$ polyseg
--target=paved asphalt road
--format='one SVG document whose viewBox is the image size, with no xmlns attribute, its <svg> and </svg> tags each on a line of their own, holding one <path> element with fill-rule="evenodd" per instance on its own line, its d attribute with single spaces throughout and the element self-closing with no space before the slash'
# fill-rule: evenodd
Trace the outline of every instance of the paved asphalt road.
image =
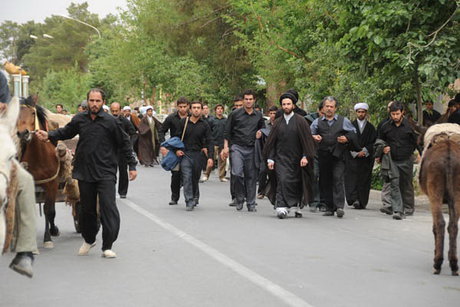
<svg viewBox="0 0 460 307">
<path fill-rule="evenodd" d="M 61 230 L 61 236 L 55 239 L 55 248 L 51 250 L 40 248 L 40 255 L 36 258 L 34 279 L 28 279 L 13 272 L 7 267 L 13 255 L 9 254 L 0 257 L 0 306 L 283 306 L 460 306 L 460 278 L 450 276 L 450 270 L 445 262 L 441 276 L 432 276 L 433 240 L 431 229 L 431 214 L 425 209 L 419 209 L 414 216 L 398 222 L 378 212 L 379 202 L 374 198 L 368 210 L 360 211 L 347 208 L 345 218 L 324 217 L 319 213 L 304 212 L 304 218 L 277 219 L 267 200 L 259 201 L 258 213 L 238 212 L 227 205 L 229 201 L 228 183 L 220 183 L 213 174 L 211 180 L 200 185 L 202 195 L 199 206 L 194 212 L 186 212 L 182 194 L 179 206 L 169 206 L 169 174 L 157 167 L 152 169 L 140 168 L 138 180 L 132 183 L 126 200 L 117 199 L 122 218 L 121 234 L 114 247 L 119 257 L 115 259 L 101 259 L 101 243 L 99 234 L 96 248 L 91 251 L 89 256 L 82 257 L 75 255 L 83 240 L 74 231 L 69 207 L 57 204 L 57 222 Z M 44 221 L 40 217 L 38 231 L 41 246 Z"/>
</svg>

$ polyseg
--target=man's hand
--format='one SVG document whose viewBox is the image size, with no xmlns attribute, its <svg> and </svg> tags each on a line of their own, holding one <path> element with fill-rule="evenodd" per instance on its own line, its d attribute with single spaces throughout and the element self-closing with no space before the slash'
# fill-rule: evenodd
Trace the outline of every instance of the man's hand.
<svg viewBox="0 0 460 307">
<path fill-rule="evenodd" d="M 306 157 L 303 157 L 300 161 L 300 165 L 301 167 L 305 167 L 308 163 L 308 161 Z"/>
<path fill-rule="evenodd" d="M 258 130 L 256 133 L 256 139 L 260 139 L 262 137 L 262 133 L 261 130 Z"/>
<path fill-rule="evenodd" d="M 131 170 L 133 171 L 129 171 L 129 180 L 131 181 L 135 180 L 137 176 L 137 171 L 135 170 Z"/>
<path fill-rule="evenodd" d="M 164 147 L 160 147 L 160 154 L 161 152 L 162 156 L 166 156 L 168 154 L 169 150 Z"/>
<path fill-rule="evenodd" d="M 375 158 L 375 163 L 376 161 L 379 165 L 381 163 L 381 159 L 379 158 Z"/>
<path fill-rule="evenodd" d="M 185 154 L 182 150 L 178 150 L 177 152 L 176 150 L 176 155 L 179 157 L 181 157 L 185 155 Z"/>
<path fill-rule="evenodd" d="M 391 149 L 390 146 L 387 146 L 383 148 L 383 152 L 384 154 L 388 154 L 389 153 Z"/>
<path fill-rule="evenodd" d="M 361 158 L 365 157 L 366 153 L 367 152 L 361 151 L 356 155 Z"/>
<path fill-rule="evenodd" d="M 337 142 L 343 144 L 348 142 L 348 139 L 344 136 L 340 136 L 338 137 L 337 138 Z"/>
<path fill-rule="evenodd" d="M 214 164 L 214 163 L 213 159 L 209 158 L 207 162 L 207 166 L 208 168 L 212 168 Z"/>
<path fill-rule="evenodd" d="M 228 157 L 229 153 L 229 149 L 228 147 L 224 147 L 224 148 L 221 152 L 221 158 L 222 160 L 226 160 Z"/>
<path fill-rule="evenodd" d="M 41 130 L 36 131 L 35 133 L 37 137 L 40 141 L 47 141 L 48 139 L 48 132 Z"/>
<path fill-rule="evenodd" d="M 2 102 L 0 102 L 0 113 L 4 113 L 2 112 L 6 111 L 7 107 L 7 104 Z"/>
<path fill-rule="evenodd" d="M 313 139 L 317 142 L 321 142 L 322 138 L 321 135 L 312 135 Z"/>
<path fill-rule="evenodd" d="M 275 163 L 273 162 L 268 162 L 268 164 L 267 165 L 269 170 L 273 170 L 274 168 Z"/>
</svg>

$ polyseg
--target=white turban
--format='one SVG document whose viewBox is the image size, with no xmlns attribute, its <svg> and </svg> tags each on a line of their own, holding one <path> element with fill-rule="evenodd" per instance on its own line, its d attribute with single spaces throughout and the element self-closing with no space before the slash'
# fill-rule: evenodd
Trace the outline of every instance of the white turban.
<svg viewBox="0 0 460 307">
<path fill-rule="evenodd" d="M 125 106 L 124 108 L 123 106 L 123 111 L 130 110 L 131 112 L 131 108 L 129 106 Z"/>
<path fill-rule="evenodd" d="M 360 109 L 363 109 L 367 111 L 369 108 L 368 104 L 366 103 L 357 103 L 354 107 L 354 111 L 356 111 Z"/>
<path fill-rule="evenodd" d="M 103 108 L 105 110 L 110 110 L 110 108 L 106 105 L 104 103 Z"/>
</svg>

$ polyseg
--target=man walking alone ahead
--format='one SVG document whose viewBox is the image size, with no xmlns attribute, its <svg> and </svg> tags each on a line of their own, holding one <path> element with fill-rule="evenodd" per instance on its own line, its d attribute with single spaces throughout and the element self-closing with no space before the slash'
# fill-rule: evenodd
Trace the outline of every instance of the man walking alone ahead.
<svg viewBox="0 0 460 307">
<path fill-rule="evenodd" d="M 54 141 L 70 139 L 79 134 L 79 141 L 76 148 L 73 177 L 79 181 L 81 209 L 80 218 L 80 225 L 84 242 L 79 250 L 78 255 L 87 255 L 90 249 L 95 246 L 96 236 L 98 231 L 97 218 L 97 201 L 99 198 L 101 225 L 102 223 L 102 256 L 108 258 L 115 258 L 116 254 L 111 249 L 118 236 L 120 224 L 120 218 L 115 199 L 115 189 L 118 153 L 123 154 L 129 167 L 129 176 L 131 181 L 137 177 L 136 166 L 137 162 L 133 153 L 128 135 L 124 132 L 121 123 L 111 115 L 102 110 L 105 100 L 105 93 L 100 89 L 95 88 L 88 91 L 87 98 L 89 110 L 75 115 L 69 123 L 64 127 L 48 133 L 41 130 L 37 132 L 38 138 L 43 141 L 49 140 Z"/>
</svg>

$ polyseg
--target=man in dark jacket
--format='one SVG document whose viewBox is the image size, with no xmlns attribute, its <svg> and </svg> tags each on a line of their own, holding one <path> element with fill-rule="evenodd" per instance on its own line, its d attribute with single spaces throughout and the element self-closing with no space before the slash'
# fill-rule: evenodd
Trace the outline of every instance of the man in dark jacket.
<svg viewBox="0 0 460 307">
<path fill-rule="evenodd" d="M 375 127 L 367 120 L 368 106 L 366 103 L 359 103 L 353 106 L 358 118 L 352 122 L 357 132 L 357 136 L 360 149 L 359 151 L 349 151 L 345 154 L 346 158 L 345 184 L 346 198 L 348 205 L 352 206 L 356 209 L 365 209 L 368 203 L 369 196 L 371 185 L 372 170 L 374 163 L 373 146 L 377 136 Z"/>
<path fill-rule="evenodd" d="M 326 203 L 327 209 L 323 216 L 333 216 L 336 211 L 338 219 L 344 217 L 344 204 L 345 200 L 344 185 L 344 178 L 345 166 L 344 155 L 346 150 L 357 150 L 358 146 L 356 136 L 356 129 L 346 117 L 335 114 L 338 106 L 337 99 L 331 96 L 328 96 L 323 99 L 323 108 L 324 116 L 314 120 L 310 127 L 313 137 L 319 144 L 318 150 L 320 194 Z"/>
<path fill-rule="evenodd" d="M 129 183 L 128 168 L 127 162 L 125 158 L 121 152 L 119 152 L 118 167 L 119 178 L 118 187 L 118 193 L 120 196 L 120 198 L 126 198 Z M 113 102 L 110 107 L 111 114 L 115 117 L 121 122 L 123 129 L 128 135 L 130 139 L 136 134 L 136 130 L 131 122 L 125 117 L 121 113 L 121 105 L 117 102 Z"/>
<path fill-rule="evenodd" d="M 79 181 L 81 209 L 80 218 L 80 225 L 84 242 L 77 253 L 82 256 L 87 255 L 90 249 L 95 246 L 96 236 L 99 229 L 97 222 L 97 203 L 99 203 L 102 228 L 102 244 L 103 258 L 115 258 L 116 254 L 112 250 L 112 246 L 118 236 L 120 224 L 120 218 L 115 199 L 115 186 L 119 149 L 125 158 L 129 166 L 129 176 L 131 181 L 137 177 L 136 166 L 137 162 L 133 152 L 128 135 L 124 132 L 120 121 L 102 110 L 105 100 L 105 93 L 100 89 L 95 88 L 88 92 L 87 97 L 89 110 L 75 115 L 65 127 L 49 132 L 39 130 L 36 134 L 41 141 L 58 141 L 72 138 L 78 134 L 79 138 L 76 150 L 73 172 L 73 178 Z"/>
<path fill-rule="evenodd" d="M 181 133 L 178 132 L 181 131 L 180 123 L 181 119 L 188 117 L 189 101 L 185 97 L 181 97 L 177 100 L 176 105 L 177 111 L 167 116 L 162 125 L 159 131 L 159 142 L 160 144 L 165 141 L 165 134 L 169 131 L 170 136 L 174 136 Z M 180 197 L 181 179 L 181 175 L 180 170 L 171 170 L 171 182 L 170 186 L 171 190 L 171 200 L 168 205 L 177 205 L 178 201 Z M 163 156 L 166 156 L 167 152 L 166 148 L 160 148 L 160 151 Z"/>
</svg>

